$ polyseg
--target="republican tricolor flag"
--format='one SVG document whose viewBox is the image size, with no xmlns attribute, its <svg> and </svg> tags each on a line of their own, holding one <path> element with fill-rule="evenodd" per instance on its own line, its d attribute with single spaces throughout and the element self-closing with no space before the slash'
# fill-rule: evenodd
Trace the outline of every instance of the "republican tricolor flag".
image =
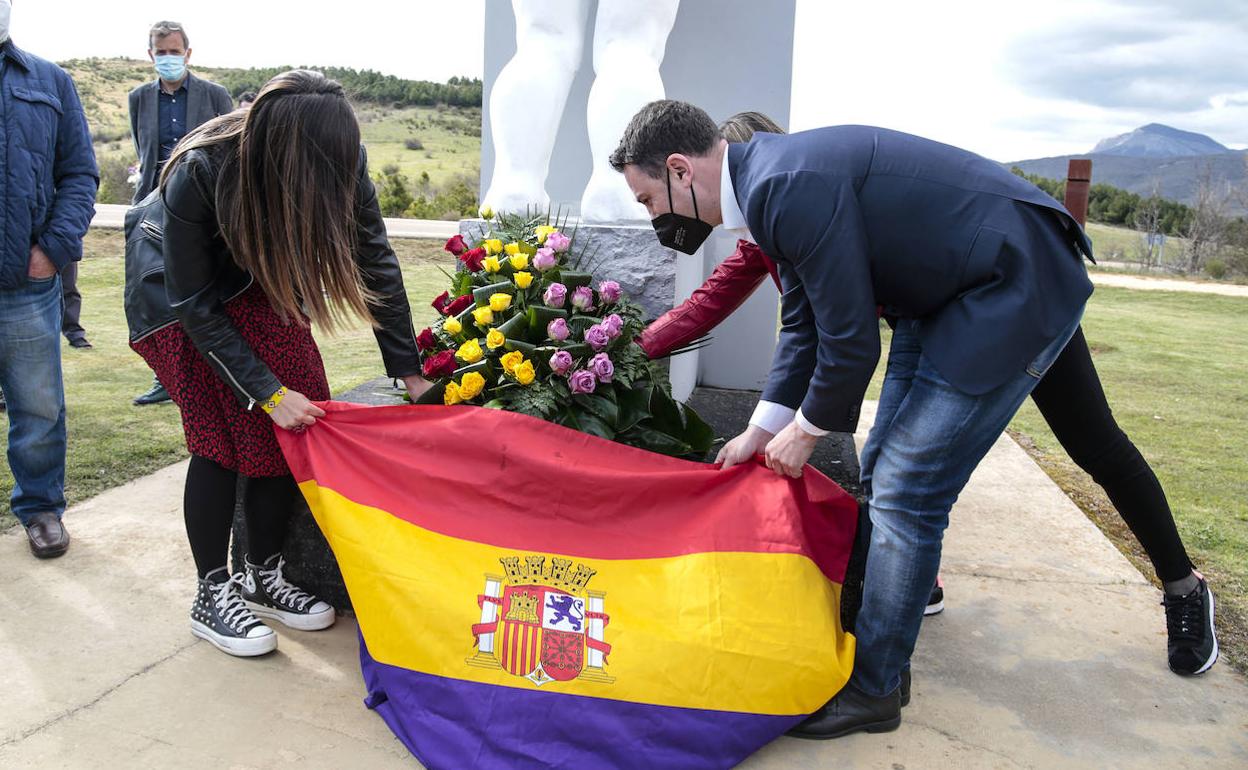
<svg viewBox="0 0 1248 770">
<path fill-rule="evenodd" d="M 340 566 L 359 621 L 366 699 L 421 762 L 431 768 L 612 767 L 678 768 L 731 767 L 820 707 L 848 681 L 855 641 L 840 625 L 840 596 L 856 522 L 856 501 L 828 479 L 808 469 L 801 480 L 784 479 L 755 463 L 722 470 L 613 443 L 526 416 L 482 408 L 429 406 L 368 407 L 328 402 L 326 417 L 305 434 L 279 432 L 288 461 Z"/>
</svg>

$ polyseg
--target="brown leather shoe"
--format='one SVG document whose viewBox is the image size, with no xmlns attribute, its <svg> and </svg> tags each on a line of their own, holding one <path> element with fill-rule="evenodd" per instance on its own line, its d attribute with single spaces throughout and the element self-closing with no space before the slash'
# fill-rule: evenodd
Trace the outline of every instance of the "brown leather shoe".
<svg viewBox="0 0 1248 770">
<path fill-rule="evenodd" d="M 57 515 L 53 513 L 48 512 L 37 514 L 25 528 L 29 539 L 31 551 L 37 558 L 46 559 L 58 557 L 67 552 L 70 542 L 70 536 Z"/>
</svg>

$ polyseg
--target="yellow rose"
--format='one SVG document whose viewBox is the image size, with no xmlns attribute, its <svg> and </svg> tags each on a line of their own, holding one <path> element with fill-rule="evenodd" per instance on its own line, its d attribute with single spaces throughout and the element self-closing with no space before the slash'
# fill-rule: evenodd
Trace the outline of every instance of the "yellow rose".
<svg viewBox="0 0 1248 770">
<path fill-rule="evenodd" d="M 449 406 L 458 404 L 462 402 L 463 398 L 459 387 L 452 381 L 445 386 L 444 397 L 444 404 Z"/>
<path fill-rule="evenodd" d="M 479 214 L 482 219 L 486 220 L 490 220 L 494 218 L 494 213 L 491 207 L 487 206 L 482 206 L 479 210 Z"/>
<path fill-rule="evenodd" d="M 456 354 L 457 358 L 469 364 L 475 363 L 483 358 L 484 353 L 478 341 L 473 339 L 461 345 Z"/>
<path fill-rule="evenodd" d="M 518 351 L 512 351 L 502 356 L 500 362 L 506 374 L 513 375 L 517 366 L 523 362 L 523 354 Z"/>
<path fill-rule="evenodd" d="M 506 341 L 506 339 L 503 333 L 497 329 L 492 329 L 487 333 L 486 340 L 487 347 L 491 350 L 494 350 L 504 345 Z"/>
<path fill-rule="evenodd" d="M 472 315 L 475 322 L 479 327 L 484 327 L 492 324 L 494 321 L 493 310 L 489 307 L 481 307 L 473 310 Z"/>
<path fill-rule="evenodd" d="M 529 385 L 535 380 L 535 370 L 532 361 L 526 360 L 515 367 L 514 376 L 521 385 Z"/>
<path fill-rule="evenodd" d="M 557 231 L 557 228 L 547 225 L 536 227 L 535 231 L 539 244 L 544 244 L 548 236 L 552 233 Z"/>
<path fill-rule="evenodd" d="M 531 285 L 532 277 L 532 273 L 521 271 L 514 274 L 513 279 L 518 288 L 522 289 L 526 289 Z"/>
<path fill-rule="evenodd" d="M 512 256 L 518 254 L 520 250 L 520 244 L 517 242 L 512 242 L 504 245 L 504 251 L 507 255 Z"/>
<path fill-rule="evenodd" d="M 460 333 L 462 330 L 462 324 L 456 317 L 447 317 L 443 323 L 443 330 L 447 333 L 453 335 Z"/>
<path fill-rule="evenodd" d="M 483 259 L 483 266 L 486 271 L 490 273 L 495 273 L 499 272 L 501 268 L 501 264 L 498 258 L 493 256 Z"/>
<path fill-rule="evenodd" d="M 504 292 L 499 292 L 491 295 L 489 299 L 489 307 L 494 312 L 501 312 L 506 310 L 510 307 L 512 300 L 512 295 Z"/>
<path fill-rule="evenodd" d="M 488 239 L 484 241 L 484 245 L 489 255 L 496 255 L 501 254 L 503 250 L 503 246 L 500 239 Z"/>
<path fill-rule="evenodd" d="M 510 261 L 512 268 L 518 271 L 523 270 L 528 266 L 529 258 L 527 254 L 522 253 L 511 256 Z"/>
<path fill-rule="evenodd" d="M 484 377 L 479 372 L 469 372 L 464 374 L 459 385 L 459 395 L 466 401 L 474 398 L 481 393 L 484 388 L 486 382 Z"/>
</svg>

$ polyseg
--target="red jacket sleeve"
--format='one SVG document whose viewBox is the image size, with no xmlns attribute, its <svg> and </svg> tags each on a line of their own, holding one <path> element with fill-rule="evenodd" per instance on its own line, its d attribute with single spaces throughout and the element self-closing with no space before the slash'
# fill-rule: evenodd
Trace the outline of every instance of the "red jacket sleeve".
<svg viewBox="0 0 1248 770">
<path fill-rule="evenodd" d="M 666 313 L 647 327 L 636 340 L 650 358 L 660 358 L 700 338 L 720 323 L 746 300 L 769 273 L 774 277 L 774 266 L 757 245 L 740 239 L 735 252 L 718 265 L 705 283 L 684 302 Z"/>
</svg>

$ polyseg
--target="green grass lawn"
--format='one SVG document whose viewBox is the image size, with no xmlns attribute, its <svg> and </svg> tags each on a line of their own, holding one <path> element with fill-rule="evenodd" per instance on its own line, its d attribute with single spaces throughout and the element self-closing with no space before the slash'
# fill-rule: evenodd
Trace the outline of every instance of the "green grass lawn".
<svg viewBox="0 0 1248 770">
<path fill-rule="evenodd" d="M 1152 465 L 1164 487 L 1190 557 L 1210 579 L 1218 598 L 1220 639 L 1229 659 L 1242 670 L 1248 669 L 1248 487 L 1248 307 L 1248 299 L 1189 293 L 1148 291 L 1099 287 L 1091 299 L 1084 318 L 1084 329 L 1109 400 L 1118 421 Z M 1011 423 L 1010 431 L 1052 477 L 1151 581 L 1153 568 L 1101 489 L 1067 457 L 1030 399 Z M 880 366 L 867 397 L 877 399 L 884 365 Z M 887 351 L 888 330 L 883 328 Z"/>
<path fill-rule="evenodd" d="M 62 343 L 68 426 L 66 493 L 71 505 L 107 489 L 158 469 L 187 456 L 177 408 L 168 404 L 138 408 L 130 404 L 133 397 L 149 387 L 152 375 L 142 360 L 129 349 L 122 305 L 124 278 L 122 237 L 120 231 L 92 230 L 85 242 L 86 257 L 80 266 L 80 289 L 84 297 L 82 321 L 95 348 L 82 352 Z M 338 393 L 385 373 L 370 329 L 359 325 L 332 337 L 318 335 L 332 391 Z M 400 256 L 416 321 L 422 327 L 433 313 L 427 302 L 441 290 L 445 280 L 434 264 L 451 264 L 440 243 L 407 240 L 393 242 Z M 0 465 L 0 530 L 16 523 L 8 508 L 13 481 L 6 462 Z M 0 427 L 7 442 L 8 416 L 0 413 Z"/>
</svg>

